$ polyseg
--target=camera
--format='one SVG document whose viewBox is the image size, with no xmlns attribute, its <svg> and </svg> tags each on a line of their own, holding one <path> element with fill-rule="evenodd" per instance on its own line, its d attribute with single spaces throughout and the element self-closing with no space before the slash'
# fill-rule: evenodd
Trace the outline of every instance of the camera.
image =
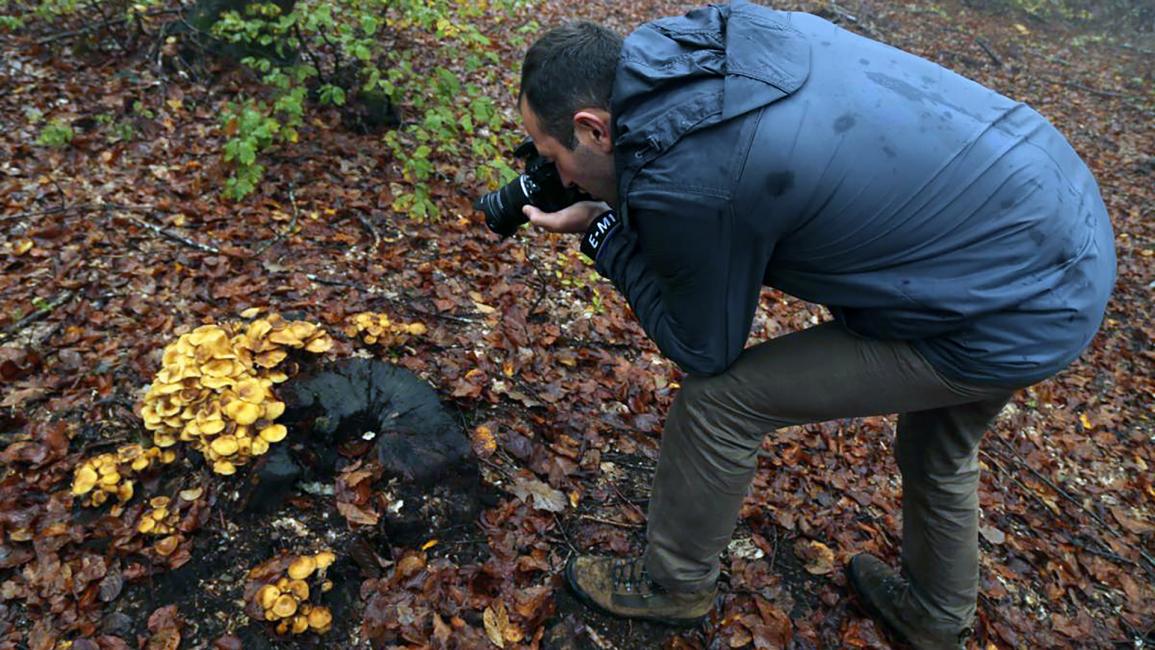
<svg viewBox="0 0 1155 650">
<path fill-rule="evenodd" d="M 531 139 L 526 138 L 514 152 L 514 156 L 525 161 L 525 171 L 517 178 L 500 188 L 481 197 L 474 203 L 474 207 L 484 212 L 487 227 L 503 238 L 509 237 L 523 224 L 528 221 L 521 209 L 526 205 L 532 205 L 546 212 L 555 212 L 582 200 L 591 198 L 579 190 L 565 187 L 555 165 L 539 155 Z"/>
</svg>

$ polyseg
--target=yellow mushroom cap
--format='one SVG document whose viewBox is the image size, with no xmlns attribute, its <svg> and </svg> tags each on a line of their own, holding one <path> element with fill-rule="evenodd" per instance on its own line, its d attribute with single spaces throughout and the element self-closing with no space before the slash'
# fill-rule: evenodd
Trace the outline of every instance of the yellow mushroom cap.
<svg viewBox="0 0 1155 650">
<path fill-rule="evenodd" d="M 335 554 L 329 551 L 322 551 L 315 554 L 315 559 L 317 567 L 322 570 L 326 569 L 334 562 L 336 558 Z"/>
<path fill-rule="evenodd" d="M 294 634 L 300 634 L 309 629 L 308 617 L 299 614 L 293 618 L 291 630 Z"/>
<path fill-rule="evenodd" d="M 153 531 L 156 527 L 157 521 L 147 516 L 144 516 L 138 525 L 138 531 L 145 534 Z"/>
<path fill-rule="evenodd" d="M 308 618 L 309 626 L 315 630 L 322 631 L 328 628 L 332 621 L 332 615 L 328 608 L 324 607 L 315 607 L 308 613 Z"/>
<path fill-rule="evenodd" d="M 290 580 L 288 587 L 288 591 L 289 591 L 300 600 L 308 600 L 310 593 L 310 591 L 307 583 L 300 579 Z"/>
<path fill-rule="evenodd" d="M 257 602 L 261 605 L 262 609 L 267 610 L 271 609 L 280 595 L 280 591 L 275 585 L 267 584 L 260 589 L 257 594 Z"/>
<path fill-rule="evenodd" d="M 237 399 L 230 402 L 225 407 L 225 414 L 239 425 L 249 425 L 254 423 L 260 416 L 262 409 L 260 405 Z"/>
<path fill-rule="evenodd" d="M 129 501 L 132 497 L 134 493 L 133 481 L 127 481 L 119 486 L 117 493 L 117 497 L 121 503 Z"/>
<path fill-rule="evenodd" d="M 326 593 L 332 589 L 334 585 L 333 581 L 327 579 L 322 582 L 320 586 L 322 593 Z"/>
<path fill-rule="evenodd" d="M 277 365 L 289 355 L 283 350 L 279 349 L 275 349 L 259 353 L 254 358 L 255 363 L 260 366 L 266 368 L 271 368 Z"/>
<path fill-rule="evenodd" d="M 89 493 L 96 485 L 98 478 L 97 472 L 88 464 L 84 464 L 78 468 L 75 474 L 72 490 L 72 494 L 79 496 Z"/>
<path fill-rule="evenodd" d="M 257 456 L 263 455 L 269 451 L 269 443 L 260 437 L 251 439 L 251 454 Z"/>
<path fill-rule="evenodd" d="M 310 556 L 300 556 L 292 562 L 288 569 L 289 576 L 294 580 L 303 580 L 312 574 L 316 568 L 317 564 L 314 558 Z"/>
<path fill-rule="evenodd" d="M 179 536 L 171 535 L 162 539 L 155 544 L 154 547 L 158 554 L 165 557 L 169 556 L 176 550 L 179 545 Z"/>
<path fill-rule="evenodd" d="M 424 324 L 420 323 L 411 323 L 405 328 L 409 334 L 419 335 L 423 335 L 427 333 L 427 328 Z"/>
<path fill-rule="evenodd" d="M 170 447 L 176 444 L 177 438 L 171 434 L 161 433 L 158 432 L 154 437 L 154 443 L 159 447 L 165 448 L 166 447 Z"/>
<path fill-rule="evenodd" d="M 217 474 L 226 475 L 226 476 L 236 474 L 236 466 L 231 462 L 223 460 L 220 460 L 213 463 L 213 469 Z"/>
<path fill-rule="evenodd" d="M 210 445 L 213 451 L 222 456 L 229 456 L 237 452 L 239 446 L 235 437 L 230 435 L 223 435 L 214 439 Z"/>
<path fill-rule="evenodd" d="M 149 466 L 150 462 L 148 458 L 143 456 L 133 460 L 131 466 L 133 470 L 138 472 L 143 470 Z"/>
<path fill-rule="evenodd" d="M 176 461 L 176 452 L 171 450 L 165 450 L 161 457 L 162 462 L 167 464 Z"/>
<path fill-rule="evenodd" d="M 264 409 L 263 419 L 274 420 L 279 417 L 284 413 L 286 407 L 285 402 L 273 401 L 263 403 Z"/>
<path fill-rule="evenodd" d="M 275 630 L 278 635 L 284 635 L 288 633 L 290 629 L 290 620 L 286 619 L 280 621 L 276 626 Z"/>
<path fill-rule="evenodd" d="M 283 594 L 278 597 L 274 603 L 272 610 L 279 618 L 286 618 L 293 615 L 297 611 L 298 601 L 291 595 Z"/>
<path fill-rule="evenodd" d="M 197 427 L 202 434 L 210 435 L 214 435 L 221 432 L 226 427 L 225 423 L 218 413 L 215 418 L 207 418 L 203 419 L 198 416 L 196 421 Z"/>
<path fill-rule="evenodd" d="M 100 477 L 100 483 L 105 486 L 109 486 L 114 485 L 119 482 L 121 477 L 118 472 L 112 471 Z"/>
<path fill-rule="evenodd" d="M 260 438 L 270 443 L 278 442 L 284 439 L 287 434 L 287 428 L 283 425 L 275 424 L 261 430 L 259 433 Z"/>
<path fill-rule="evenodd" d="M 252 322 L 249 325 L 246 333 L 247 337 L 253 340 L 258 340 L 264 337 L 271 331 L 272 327 L 268 320 L 261 319 Z"/>
<path fill-rule="evenodd" d="M 324 335 L 312 339 L 306 344 L 305 349 L 309 352 L 319 354 L 329 351 L 333 346 L 333 339 L 327 334 L 322 334 Z"/>
<path fill-rule="evenodd" d="M 257 404 L 263 401 L 266 392 L 264 386 L 258 379 L 252 378 L 248 378 L 240 381 L 236 386 L 235 391 L 238 398 L 250 403 Z"/>
<path fill-rule="evenodd" d="M 205 376 L 200 378 L 200 385 L 206 388 L 215 389 L 229 388 L 235 385 L 235 380 L 231 377 L 215 377 Z"/>
<path fill-rule="evenodd" d="M 207 344 L 228 336 L 220 326 L 214 325 L 203 325 L 190 332 L 187 336 L 187 343 L 196 346 Z"/>
</svg>

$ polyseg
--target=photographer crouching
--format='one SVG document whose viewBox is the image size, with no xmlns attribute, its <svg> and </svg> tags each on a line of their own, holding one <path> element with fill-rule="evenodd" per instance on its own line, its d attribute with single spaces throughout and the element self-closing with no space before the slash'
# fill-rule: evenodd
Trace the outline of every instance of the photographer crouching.
<svg viewBox="0 0 1155 650">
<path fill-rule="evenodd" d="M 848 563 L 848 580 L 862 606 L 900 640 L 919 648 L 963 648 L 975 616 L 978 581 L 978 447 L 985 430 L 1016 390 L 1041 381 L 1073 362 L 1098 329 L 1116 272 L 1112 230 L 1094 178 L 1064 138 L 1036 111 L 930 62 L 852 33 L 810 14 L 781 12 L 737 1 L 642 25 L 626 39 L 588 21 L 568 24 L 546 33 L 525 55 L 519 109 L 534 148 L 519 151 L 532 160 L 525 176 L 479 202 L 492 229 L 507 237 L 524 221 L 552 232 L 582 233 L 581 248 L 624 295 L 650 339 L 688 374 L 667 418 L 649 507 L 646 552 L 636 558 L 574 557 L 565 569 L 569 586 L 588 604 L 619 616 L 690 626 L 702 620 L 713 606 L 720 563 L 754 473 L 762 438 L 782 427 L 840 418 L 899 413 L 895 452 L 903 486 L 902 572 L 862 553 Z M 745 348 L 763 285 L 830 308 L 834 321 Z"/>
</svg>

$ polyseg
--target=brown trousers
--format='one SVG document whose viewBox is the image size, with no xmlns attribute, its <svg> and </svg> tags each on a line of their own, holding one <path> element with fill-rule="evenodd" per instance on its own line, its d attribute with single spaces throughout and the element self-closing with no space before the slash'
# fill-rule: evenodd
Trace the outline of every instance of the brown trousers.
<svg viewBox="0 0 1155 650">
<path fill-rule="evenodd" d="M 646 566 L 657 583 L 674 590 L 694 590 L 714 585 L 720 570 L 719 554 L 728 544 L 756 468 L 757 454 L 765 435 L 785 426 L 842 418 L 899 413 L 896 452 L 903 483 L 903 570 L 911 584 L 910 598 L 934 623 L 969 625 L 975 613 L 978 582 L 978 446 L 986 428 L 1010 398 L 1013 390 L 961 383 L 943 378 L 909 343 L 869 340 L 853 335 L 837 323 L 827 323 L 748 348 L 724 374 L 711 377 L 687 377 L 666 421 L 648 515 Z"/>
</svg>

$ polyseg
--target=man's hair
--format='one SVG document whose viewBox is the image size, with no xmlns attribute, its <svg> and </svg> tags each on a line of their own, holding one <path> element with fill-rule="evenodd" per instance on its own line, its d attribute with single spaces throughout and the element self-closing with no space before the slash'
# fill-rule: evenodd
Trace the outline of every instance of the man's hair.
<svg viewBox="0 0 1155 650">
<path fill-rule="evenodd" d="M 567 23 L 549 31 L 534 43 L 525 55 L 518 101 L 524 98 L 545 132 L 571 150 L 576 146 L 572 122 L 573 114 L 583 108 L 600 108 L 608 111 L 618 61 L 622 48 L 623 39 L 612 31 L 592 22 L 581 21 Z"/>
</svg>

